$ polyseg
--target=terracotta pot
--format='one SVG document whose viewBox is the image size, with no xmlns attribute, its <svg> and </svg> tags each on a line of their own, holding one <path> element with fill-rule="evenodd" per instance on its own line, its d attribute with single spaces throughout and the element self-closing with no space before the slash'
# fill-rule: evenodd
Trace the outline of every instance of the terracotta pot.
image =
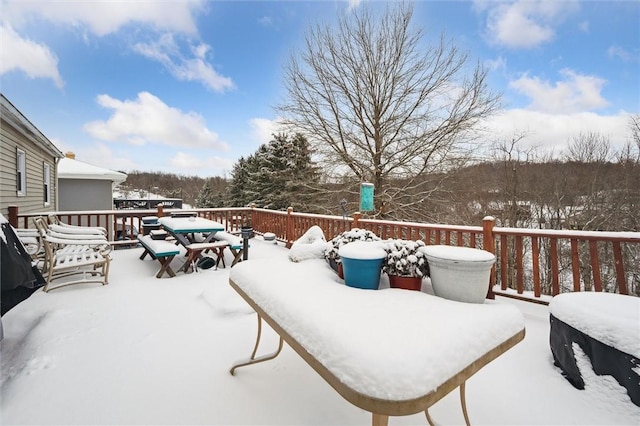
<svg viewBox="0 0 640 426">
<path fill-rule="evenodd" d="M 342 263 L 337 261 L 333 259 L 329 259 L 328 261 L 330 266 L 338 274 L 339 278 L 344 279 L 343 268 Z"/>
<path fill-rule="evenodd" d="M 405 276 L 389 275 L 389 282 L 391 288 L 397 288 L 410 290 L 421 291 L 422 282 L 422 278 L 420 277 Z"/>
</svg>

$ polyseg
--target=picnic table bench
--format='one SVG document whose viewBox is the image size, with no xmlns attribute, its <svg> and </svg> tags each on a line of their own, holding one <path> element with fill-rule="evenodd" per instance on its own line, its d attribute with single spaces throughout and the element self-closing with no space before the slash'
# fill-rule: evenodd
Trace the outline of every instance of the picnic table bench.
<svg viewBox="0 0 640 426">
<path fill-rule="evenodd" d="M 234 365 L 230 372 L 235 375 L 235 369 L 276 358 L 285 342 L 296 352 L 330 385 L 349 402 L 372 413 L 372 425 L 388 425 L 388 416 L 408 415 L 424 411 L 428 422 L 434 424 L 427 409 L 459 386 L 464 420 L 469 425 L 465 396 L 465 382 L 484 366 L 522 340 L 525 334 L 523 315 L 515 306 L 488 301 L 484 304 L 473 304 L 451 301 L 421 292 L 397 289 L 363 290 L 345 286 L 324 260 L 314 259 L 296 263 L 283 259 L 256 259 L 249 263 L 242 263 L 231 270 L 229 283 L 258 314 L 258 330 L 254 350 L 249 358 Z M 260 341 L 263 320 L 280 336 L 279 347 L 272 353 L 256 357 Z"/>
<path fill-rule="evenodd" d="M 242 260 L 244 252 L 243 246 L 243 242 L 241 238 L 228 232 L 224 231 L 218 231 L 213 235 L 213 239 L 219 241 L 228 242 L 228 247 L 231 252 L 233 256 L 232 267 Z M 224 266 L 224 259 L 222 259 L 223 264 Z"/>
<path fill-rule="evenodd" d="M 145 250 L 140 257 L 141 261 L 148 255 L 153 259 L 158 260 L 161 266 L 156 275 L 157 278 L 161 278 L 166 273 L 171 277 L 175 277 L 175 273 L 170 266 L 170 264 L 174 257 L 180 253 L 179 248 L 172 242 L 164 240 L 153 240 L 150 235 L 142 235 L 138 234 L 138 240 Z"/>
<path fill-rule="evenodd" d="M 197 271 L 197 262 L 202 256 L 203 252 L 212 251 L 216 257 L 215 258 L 215 266 L 218 267 L 221 261 L 225 267 L 224 258 L 224 248 L 228 247 L 229 243 L 225 241 L 213 241 L 215 242 L 192 243 L 186 246 L 187 254 L 187 258 L 184 265 L 180 269 L 185 272 L 192 267 L 194 271 Z"/>
</svg>

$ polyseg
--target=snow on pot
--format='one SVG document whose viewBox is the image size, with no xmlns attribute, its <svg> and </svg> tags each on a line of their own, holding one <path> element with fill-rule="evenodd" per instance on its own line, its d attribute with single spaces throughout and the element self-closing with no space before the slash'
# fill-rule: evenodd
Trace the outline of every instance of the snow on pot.
<svg viewBox="0 0 640 426">
<path fill-rule="evenodd" d="M 375 290 L 379 287 L 381 271 L 383 263 L 386 258 L 386 253 L 379 242 L 372 242 L 356 241 L 339 247 L 339 255 L 342 261 L 344 279 L 347 286 L 358 288 Z"/>
<path fill-rule="evenodd" d="M 471 303 L 484 303 L 490 280 L 491 269 L 495 261 L 495 256 L 488 251 L 472 248 L 442 245 L 434 245 L 425 247 L 426 258 L 428 262 L 432 287 L 435 295 L 441 297 L 452 300 Z"/>
</svg>

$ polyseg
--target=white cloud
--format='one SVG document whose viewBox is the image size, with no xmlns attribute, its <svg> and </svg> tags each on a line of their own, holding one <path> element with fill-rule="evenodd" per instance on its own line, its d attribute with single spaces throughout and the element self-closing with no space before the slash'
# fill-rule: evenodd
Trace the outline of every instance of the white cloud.
<svg viewBox="0 0 640 426">
<path fill-rule="evenodd" d="M 106 121 L 97 121 L 86 123 L 84 128 L 92 137 L 106 141 L 120 141 L 138 145 L 149 143 L 156 143 L 181 147 L 192 147 L 227 150 L 228 146 L 219 140 L 218 135 L 207 128 L 202 117 L 194 112 L 185 113 L 167 105 L 155 96 L 147 92 L 141 92 L 135 100 L 120 101 L 105 94 L 97 96 L 98 104 L 112 111 L 111 117 Z"/>
<path fill-rule="evenodd" d="M 123 171 L 140 170 L 142 169 L 139 164 L 135 162 L 136 156 L 126 151 L 115 152 L 106 144 L 97 142 L 88 144 L 84 143 L 72 146 L 62 141 L 53 138 L 52 141 L 63 153 L 69 152 L 73 152 L 77 160 L 100 167 L 106 168 L 115 171 Z"/>
<path fill-rule="evenodd" d="M 106 144 L 98 142 L 88 144 L 83 143 L 73 147 L 57 140 L 51 140 L 64 152 L 70 151 L 75 154 L 77 160 L 94 165 L 116 171 L 121 171 L 125 173 L 133 171 L 147 171 L 171 173 L 189 176 L 195 175 L 203 177 L 216 176 L 227 176 L 233 168 L 234 161 L 229 159 L 216 156 L 203 157 L 179 151 L 175 152 L 169 149 L 159 150 L 152 155 L 141 155 L 139 151 L 126 149 L 114 149 Z"/>
<path fill-rule="evenodd" d="M 601 115 L 590 112 L 583 112 L 568 114 L 557 114 L 519 109 L 505 110 L 502 114 L 494 116 L 485 123 L 488 129 L 494 134 L 496 139 L 509 138 L 515 134 L 525 132 L 526 136 L 524 140 L 525 144 L 560 153 L 565 149 L 571 139 L 580 135 L 580 133 L 593 132 L 609 138 L 612 146 L 621 148 L 630 138 L 628 123 L 630 114 L 623 112 L 613 115 Z"/>
<path fill-rule="evenodd" d="M 509 86 L 532 100 L 528 108 L 537 111 L 553 113 L 569 113 L 585 111 L 606 107 L 608 103 L 601 95 L 601 90 L 607 81 L 595 76 L 583 75 L 569 69 L 564 69 L 559 72 L 565 78 L 552 84 L 537 77 L 531 77 L 524 75 L 518 79 L 510 82 Z"/>
<path fill-rule="evenodd" d="M 272 27 L 274 26 L 274 22 L 272 17 L 266 15 L 258 19 L 258 22 L 263 26 L 268 27 Z"/>
<path fill-rule="evenodd" d="M 350 11 L 355 9 L 359 6 L 362 1 L 363 0 L 348 0 L 348 10 Z"/>
<path fill-rule="evenodd" d="M 501 70 L 505 70 L 507 66 L 507 62 L 505 58 L 503 56 L 499 56 L 499 57 L 493 60 L 490 59 L 485 61 L 485 66 L 490 70 L 494 71 Z"/>
<path fill-rule="evenodd" d="M 99 36 L 110 34 L 129 24 L 146 24 L 158 30 L 165 30 L 193 34 L 197 33 L 197 29 L 193 14 L 206 8 L 206 0 L 187 0 L 166 2 L 138 1 L 120 1 L 116 3 L 109 1 L 68 1 L 62 2 L 46 0 L 2 0 L 3 20 L 18 25 L 32 17 L 38 17 L 52 22 L 75 27 L 82 27 Z"/>
<path fill-rule="evenodd" d="M 513 48 L 533 48 L 554 39 L 556 32 L 555 27 L 561 23 L 567 15 L 573 13 L 578 7 L 578 3 L 573 0 L 560 1 L 538 0 L 518 0 L 506 2 L 496 2 L 476 1 L 476 6 L 478 10 L 487 12 L 487 34 L 491 42 Z"/>
<path fill-rule="evenodd" d="M 206 157 L 205 158 L 188 154 L 183 152 L 178 152 L 172 157 L 170 162 L 172 169 L 189 175 L 194 174 L 202 176 L 223 176 L 231 171 L 235 162 L 229 159 L 216 156 Z"/>
<path fill-rule="evenodd" d="M 259 144 L 266 144 L 273 139 L 273 134 L 277 134 L 283 130 L 278 120 L 273 120 L 262 118 L 252 118 L 249 122 L 251 129 L 252 138 Z"/>
<path fill-rule="evenodd" d="M 636 55 L 636 57 L 630 52 L 621 47 L 622 46 L 613 45 L 608 48 L 607 52 L 610 58 L 618 58 L 625 62 L 630 62 L 638 59 Z"/>
<path fill-rule="evenodd" d="M 57 87 L 62 88 L 64 84 L 58 69 L 58 59 L 55 54 L 51 52 L 47 46 L 33 41 L 22 38 L 9 26 L 0 25 L 0 40 L 2 40 L 2 49 L 0 49 L 0 75 L 16 70 L 22 70 L 30 79 L 41 78 L 51 78 Z"/>
<path fill-rule="evenodd" d="M 156 41 L 149 43 L 138 43 L 133 46 L 134 51 L 146 57 L 160 62 L 173 76 L 182 81 L 197 81 L 202 83 L 207 87 L 215 91 L 222 92 L 226 90 L 234 88 L 233 82 L 230 78 L 220 75 L 207 61 L 207 54 L 210 50 L 210 46 L 204 43 L 190 46 L 192 57 L 186 57 L 182 54 L 181 50 L 172 34 L 165 34 Z"/>
<path fill-rule="evenodd" d="M 584 32 L 589 32 L 590 26 L 590 22 L 588 21 L 582 21 L 578 26 L 579 29 Z"/>
</svg>

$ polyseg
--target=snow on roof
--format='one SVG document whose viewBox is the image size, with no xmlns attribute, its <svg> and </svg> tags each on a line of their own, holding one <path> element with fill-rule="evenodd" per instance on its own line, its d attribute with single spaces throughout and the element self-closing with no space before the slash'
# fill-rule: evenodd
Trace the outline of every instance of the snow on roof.
<svg viewBox="0 0 640 426">
<path fill-rule="evenodd" d="M 58 164 L 58 178 L 67 179 L 82 179 L 105 180 L 109 180 L 116 183 L 120 183 L 127 179 L 127 175 L 123 173 L 114 171 L 96 166 L 73 159 L 66 157 L 60 160 Z"/>
</svg>

